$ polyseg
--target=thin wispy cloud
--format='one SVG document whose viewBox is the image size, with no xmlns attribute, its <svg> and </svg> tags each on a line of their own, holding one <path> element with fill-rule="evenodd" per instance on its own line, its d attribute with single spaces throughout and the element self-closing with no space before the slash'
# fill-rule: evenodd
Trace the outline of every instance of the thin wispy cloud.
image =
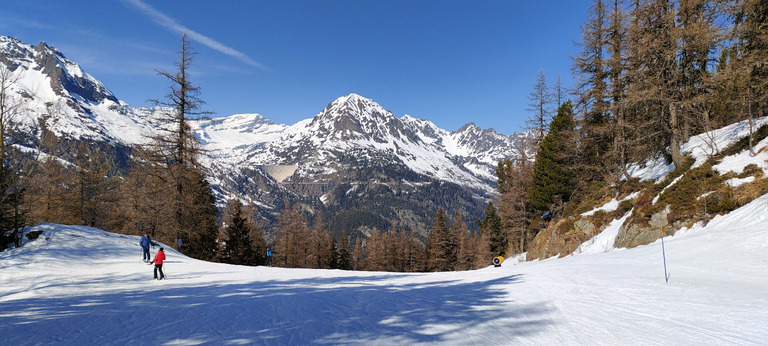
<svg viewBox="0 0 768 346">
<path fill-rule="evenodd" d="M 43 23 L 26 17 L 20 17 L 14 14 L 8 13 L 9 12 L 0 11 L 0 18 L 2 18 L 2 21 L 0 21 L 0 29 L 13 29 L 21 27 L 27 28 L 48 30 L 49 29 L 59 28 L 55 26 Z"/>
<path fill-rule="evenodd" d="M 270 71 L 267 67 L 262 64 L 255 61 L 243 53 L 237 50 L 227 46 L 213 39 L 187 27 L 181 24 L 174 19 L 157 10 L 140 0 L 122 0 L 123 2 L 132 6 L 138 9 L 143 13 L 148 16 L 159 25 L 178 33 L 186 33 L 189 38 L 219 52 L 232 57 L 248 65 L 256 67 L 265 71 Z"/>
</svg>

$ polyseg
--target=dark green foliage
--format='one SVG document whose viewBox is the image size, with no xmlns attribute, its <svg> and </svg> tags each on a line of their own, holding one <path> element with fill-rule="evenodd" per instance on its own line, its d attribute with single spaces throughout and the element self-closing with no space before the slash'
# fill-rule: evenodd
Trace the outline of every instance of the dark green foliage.
<svg viewBox="0 0 768 346">
<path fill-rule="evenodd" d="M 387 229 L 391 228 L 391 223 L 380 214 L 370 210 L 364 210 L 351 209 L 347 210 L 341 210 L 333 215 L 329 222 L 329 229 L 334 230 L 332 235 L 339 236 L 355 230 L 362 226 L 368 227 L 372 229 Z"/>
<path fill-rule="evenodd" d="M 254 264 L 255 260 L 255 253 L 252 245 L 251 236 L 252 230 L 243 214 L 242 208 L 242 204 L 238 199 L 234 203 L 231 218 L 228 225 L 224 229 L 225 243 L 224 252 L 218 255 L 222 262 L 241 265 Z"/>
<path fill-rule="evenodd" d="M 26 219 L 25 209 L 21 207 L 24 195 L 24 188 L 18 184 L 13 170 L 0 166 L 0 251 L 2 251 L 12 242 L 16 240 L 18 230 L 25 225 Z M 13 232 L 8 235 L 5 233 L 9 231 Z"/>
<path fill-rule="evenodd" d="M 253 252 L 252 262 L 247 264 L 254 265 L 262 265 L 266 264 L 266 251 L 267 247 L 262 230 L 257 227 L 251 227 L 249 237 L 251 248 Z"/>
<path fill-rule="evenodd" d="M 484 219 L 477 222 L 482 232 L 488 235 L 490 242 L 489 247 L 491 256 L 504 256 L 506 253 L 508 245 L 508 240 L 502 229 L 502 221 L 496 211 L 496 208 L 492 202 L 488 202 Z"/>
<path fill-rule="evenodd" d="M 187 195 L 189 202 L 185 203 L 184 207 L 176 210 L 181 214 L 178 220 L 182 220 L 179 224 L 183 241 L 182 251 L 186 254 L 199 259 L 208 260 L 214 260 L 216 253 L 217 226 L 216 223 L 218 211 L 216 207 L 216 202 L 209 184 L 202 175 L 198 175 L 196 183 L 192 187 Z"/>
<path fill-rule="evenodd" d="M 338 269 L 347 270 L 351 270 L 352 268 L 351 258 L 351 254 L 349 250 L 349 240 L 346 234 L 343 234 L 339 242 L 338 247 L 338 261 L 337 265 Z"/>
<path fill-rule="evenodd" d="M 689 170 L 691 166 L 696 162 L 691 156 L 686 156 L 684 163 L 681 167 L 677 167 L 671 172 L 666 175 L 663 180 L 655 185 L 656 192 L 660 192 L 673 181 L 682 175 Z"/>
<path fill-rule="evenodd" d="M 328 263 L 329 268 L 334 269 L 339 269 L 339 260 L 338 245 L 335 237 L 331 237 L 331 241 L 329 245 L 329 249 L 327 253 L 328 258 L 326 259 L 326 263 Z"/>
<path fill-rule="evenodd" d="M 559 198 L 563 203 L 568 201 L 576 186 L 576 173 L 573 168 L 574 156 L 568 151 L 573 149 L 574 145 L 573 134 L 574 126 L 572 106 L 570 102 L 566 102 L 558 110 L 558 114 L 554 117 L 550 126 L 550 131 L 541 143 L 535 162 L 532 184 L 529 190 L 529 202 L 535 209 L 543 212 L 550 210 L 553 203 Z"/>
<path fill-rule="evenodd" d="M 750 1 L 744 1 L 740 8 L 740 18 L 738 19 L 743 21 L 739 39 L 743 49 L 742 53 L 748 75 L 747 88 L 751 95 L 756 108 L 762 108 L 766 106 L 768 95 L 768 65 L 766 57 L 768 53 L 768 13 L 768 2 L 759 0 L 754 0 Z"/>
</svg>

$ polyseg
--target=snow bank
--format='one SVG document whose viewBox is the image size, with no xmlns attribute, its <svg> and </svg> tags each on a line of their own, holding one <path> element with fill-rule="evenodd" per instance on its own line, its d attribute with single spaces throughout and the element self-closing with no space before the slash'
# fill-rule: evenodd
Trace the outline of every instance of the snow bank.
<svg viewBox="0 0 768 346">
<path fill-rule="evenodd" d="M 740 139 L 749 135 L 750 131 L 749 121 L 745 120 L 722 128 L 695 136 L 681 146 L 681 153 L 690 154 L 695 160 L 693 167 L 697 167 L 704 163 L 709 157 L 718 153 Z M 746 165 L 753 163 L 768 172 L 768 153 L 765 149 L 768 145 L 768 138 L 758 143 L 753 148 L 757 155 L 751 155 L 748 149 L 739 154 L 727 157 L 719 164 L 712 167 L 722 174 L 731 171 L 739 174 Z M 634 163 L 627 165 L 627 169 L 631 177 L 649 180 L 660 181 L 664 176 L 675 168 L 673 163 L 668 164 L 661 155 L 648 160 L 642 164 Z M 753 132 L 768 122 L 768 116 L 753 120 L 752 128 Z"/>
</svg>

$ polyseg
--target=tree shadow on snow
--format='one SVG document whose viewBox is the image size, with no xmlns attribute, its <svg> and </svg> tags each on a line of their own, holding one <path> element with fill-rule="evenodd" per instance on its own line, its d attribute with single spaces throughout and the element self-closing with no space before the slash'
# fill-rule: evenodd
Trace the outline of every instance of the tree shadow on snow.
<svg viewBox="0 0 768 346">
<path fill-rule="evenodd" d="M 144 343 L 149 344 L 182 343 L 257 344 L 279 345 L 288 344 L 404 344 L 422 343 L 485 344 L 501 340 L 510 344 L 517 338 L 535 335 L 552 323 L 548 316 L 552 309 L 546 302 L 532 303 L 519 302 L 509 295 L 509 286 L 522 281 L 523 275 L 513 275 L 469 283 L 452 280 L 435 281 L 412 279 L 417 276 L 383 275 L 356 276 L 229 284 L 203 283 L 196 287 L 174 287 L 172 281 L 147 284 L 147 290 L 90 295 L 86 292 L 63 298 L 31 298 L 0 302 L 0 344 L 45 344 L 58 342 L 95 344 L 108 343 Z"/>
</svg>

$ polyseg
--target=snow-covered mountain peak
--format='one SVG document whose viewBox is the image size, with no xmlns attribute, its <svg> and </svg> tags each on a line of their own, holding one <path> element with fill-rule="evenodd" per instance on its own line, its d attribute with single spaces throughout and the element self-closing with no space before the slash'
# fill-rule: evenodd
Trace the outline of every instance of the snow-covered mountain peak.
<svg viewBox="0 0 768 346">
<path fill-rule="evenodd" d="M 32 70 L 39 71 L 50 80 L 50 86 L 56 94 L 63 97 L 72 96 L 90 103 L 99 103 L 105 100 L 109 100 L 115 103 L 119 103 L 118 99 L 102 83 L 87 73 L 76 63 L 66 58 L 63 53 L 54 47 L 49 46 L 46 42 L 40 42 L 37 46 L 27 45 L 12 37 L 0 36 L 0 62 L 6 65 L 10 69 L 15 71 L 19 67 L 28 71 Z"/>
<path fill-rule="evenodd" d="M 321 138 L 344 140 L 372 140 L 378 142 L 388 142 L 387 137 L 401 137 L 403 130 L 402 122 L 398 118 L 371 99 L 353 93 L 334 100 L 310 122 L 309 128 Z"/>
<path fill-rule="evenodd" d="M 124 144 L 143 142 L 145 127 L 132 118 L 135 114 L 130 106 L 121 102 L 99 81 L 87 73 L 76 63 L 66 58 L 62 52 L 44 42 L 35 46 L 23 43 L 14 37 L 0 36 L 0 67 L 10 70 L 17 82 L 11 86 L 11 96 L 25 106 L 23 119 L 19 119 L 20 130 L 30 132 L 41 123 L 35 118 L 43 114 L 49 114 L 45 126 L 59 137 L 68 138 L 98 140 L 114 139 Z"/>
<path fill-rule="evenodd" d="M 387 111 L 380 105 L 371 99 L 352 93 L 348 95 L 338 98 L 332 102 L 316 117 L 325 118 L 332 118 L 347 117 L 354 118 L 358 121 L 361 121 L 373 118 L 382 118 L 395 117 L 391 113 Z"/>
<path fill-rule="evenodd" d="M 479 134 L 483 132 L 484 130 L 482 129 L 473 122 L 469 122 L 454 132 L 457 133 L 466 133 Z M 496 131 L 491 129 L 491 130 L 495 132 Z"/>
</svg>

